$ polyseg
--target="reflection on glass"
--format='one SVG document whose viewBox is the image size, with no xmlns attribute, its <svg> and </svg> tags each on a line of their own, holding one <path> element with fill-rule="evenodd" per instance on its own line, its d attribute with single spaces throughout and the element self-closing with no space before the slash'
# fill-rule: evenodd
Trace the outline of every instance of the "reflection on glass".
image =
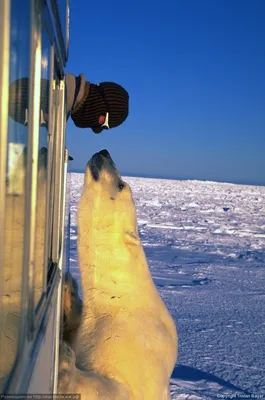
<svg viewBox="0 0 265 400">
<path fill-rule="evenodd" d="M 8 137 L 7 171 L 6 176 L 6 205 L 4 234 L 5 238 L 4 251 L 4 262 L 3 269 L 4 277 L 2 298 L 3 310 L 3 323 L 0 327 L 0 344 L 1 348 L 0 363 L 0 394 L 15 360 L 18 341 L 21 310 L 22 271 L 23 265 L 24 231 L 25 216 L 24 212 L 25 194 L 25 171 L 27 155 L 27 127 L 24 123 L 28 106 L 28 96 L 23 97 L 24 90 L 28 92 L 28 80 L 12 86 L 11 83 L 23 77 L 29 77 L 29 70 L 30 52 L 29 48 L 30 40 L 29 34 L 30 28 L 30 13 L 28 1 L 19 2 L 11 0 L 10 52 L 10 87 L 9 110 Z"/>
<path fill-rule="evenodd" d="M 38 171 L 37 200 L 36 229 L 35 266 L 34 284 L 35 300 L 35 306 L 37 306 L 43 292 L 43 284 L 45 263 L 48 261 L 44 259 L 45 243 L 46 204 L 47 188 L 47 170 L 48 148 L 48 138 L 49 104 L 49 87 L 50 65 L 50 43 L 44 27 L 43 26 L 42 37 L 42 46 L 41 69 L 41 91 L 40 114 L 39 150 Z"/>
</svg>

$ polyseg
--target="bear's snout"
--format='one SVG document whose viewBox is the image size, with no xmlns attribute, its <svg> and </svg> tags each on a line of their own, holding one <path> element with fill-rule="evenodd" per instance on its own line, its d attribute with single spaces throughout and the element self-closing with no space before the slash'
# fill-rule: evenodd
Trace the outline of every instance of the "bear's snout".
<svg viewBox="0 0 265 400">
<path fill-rule="evenodd" d="M 101 150 L 98 154 L 99 154 L 105 157 L 106 158 L 107 158 L 112 161 L 111 157 L 109 153 L 106 149 Z"/>
<path fill-rule="evenodd" d="M 95 181 L 98 181 L 100 172 L 102 168 L 104 163 L 104 159 L 103 156 L 98 153 L 97 153 L 93 155 L 90 163 L 89 164 L 92 176 Z"/>
<path fill-rule="evenodd" d="M 92 176 L 95 181 L 98 181 L 100 173 L 104 167 L 104 166 L 111 165 L 112 167 L 116 167 L 109 153 L 106 149 L 101 150 L 101 151 L 94 154 L 88 164 L 90 168 Z"/>
</svg>

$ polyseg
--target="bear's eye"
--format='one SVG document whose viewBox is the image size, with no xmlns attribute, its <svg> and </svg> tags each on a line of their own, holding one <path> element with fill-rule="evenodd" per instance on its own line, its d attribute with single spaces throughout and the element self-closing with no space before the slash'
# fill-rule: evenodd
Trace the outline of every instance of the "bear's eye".
<svg viewBox="0 0 265 400">
<path fill-rule="evenodd" d="M 125 185 L 121 182 L 120 182 L 118 186 L 119 191 L 122 191 Z"/>
</svg>

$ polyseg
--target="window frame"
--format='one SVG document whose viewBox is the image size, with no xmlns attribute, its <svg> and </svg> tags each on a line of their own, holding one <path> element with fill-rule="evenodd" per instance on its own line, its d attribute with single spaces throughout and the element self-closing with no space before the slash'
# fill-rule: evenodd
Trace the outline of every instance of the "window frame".
<svg viewBox="0 0 265 400">
<path fill-rule="evenodd" d="M 59 10 L 57 0 L 45 0 L 45 4 L 46 3 L 50 13 L 52 19 L 54 30 L 54 34 L 57 40 L 58 44 L 58 53 L 60 54 L 60 58 L 63 62 L 63 66 L 65 66 L 68 59 L 69 45 L 69 15 L 70 13 L 69 0 L 65 0 L 66 7 L 65 8 L 66 13 L 65 18 L 66 27 L 65 38 L 67 40 L 64 40 L 62 25 L 60 21 Z"/>
<path fill-rule="evenodd" d="M 0 86 L 1 90 L 0 109 L 0 188 L 1 186 L 0 195 L 0 224 L 1 228 L 0 233 L 0 265 L 3 265 L 4 261 L 4 246 L 5 240 L 4 236 L 5 216 L 6 181 L 7 144 L 8 136 L 8 101 L 4 101 L 4 99 L 8 99 L 9 93 L 9 58 L 10 54 L 9 50 L 10 38 L 10 0 L 0 1 L 0 35 L 2 39 L 0 42 Z M 3 293 L 3 269 L 0 267 L 0 293 Z M 0 298 L 0 322 L 1 324 L 2 312 L 2 302 Z"/>
</svg>

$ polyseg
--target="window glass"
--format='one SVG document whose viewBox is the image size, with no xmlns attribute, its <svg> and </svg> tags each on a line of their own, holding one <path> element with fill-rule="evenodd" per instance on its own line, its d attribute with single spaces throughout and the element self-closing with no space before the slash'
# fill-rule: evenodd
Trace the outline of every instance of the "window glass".
<svg viewBox="0 0 265 400">
<path fill-rule="evenodd" d="M 49 189 L 50 197 L 50 205 L 49 210 L 50 208 L 49 219 L 49 225 L 48 248 L 48 262 L 50 268 L 53 261 L 52 253 L 52 249 L 54 233 L 54 229 L 55 195 L 55 175 L 56 153 L 55 142 L 57 130 L 56 127 L 56 118 L 58 113 L 58 109 L 57 104 L 54 104 L 52 116 L 51 115 L 52 121 L 52 126 L 53 130 L 52 135 L 52 140 L 50 148 L 51 154 L 51 166 L 50 164 L 51 172 L 51 185 Z M 56 78 L 56 74 L 54 74 L 53 89 L 53 98 L 57 97 L 58 85 Z M 49 279 L 49 270 L 48 272 L 48 281 Z"/>
<path fill-rule="evenodd" d="M 45 26 L 43 23 L 42 34 L 42 46 L 41 69 L 41 81 L 40 120 L 39 143 L 38 174 L 37 197 L 36 231 L 35 263 L 35 276 L 34 280 L 35 302 L 36 307 L 43 292 L 43 281 L 46 268 L 47 259 L 45 259 L 45 237 L 46 215 L 47 189 L 47 172 L 48 150 L 48 132 L 49 110 L 49 89 L 50 67 L 50 42 L 46 32 Z"/>
<path fill-rule="evenodd" d="M 61 26 L 64 43 L 64 45 L 67 51 L 68 42 L 67 44 L 68 38 L 68 31 L 67 33 L 68 27 L 68 14 L 67 0 L 58 0 L 57 2 L 58 6 L 60 22 Z"/>
<path fill-rule="evenodd" d="M 60 203 L 57 201 L 60 197 L 61 191 L 61 187 L 58 180 L 58 172 L 62 161 L 60 157 L 58 152 L 59 148 L 58 143 L 58 138 L 61 134 L 60 127 L 60 118 L 61 108 L 59 103 L 60 93 L 60 82 L 58 78 L 55 73 L 55 95 L 57 96 L 58 102 L 56 109 L 56 114 L 54 117 L 54 130 L 53 134 L 54 136 L 53 159 L 53 173 L 52 177 L 53 195 L 53 206 L 52 229 L 52 238 L 53 240 L 52 245 L 51 258 L 53 262 L 58 262 L 57 242 L 60 231 L 58 231 L 60 224 L 59 225 L 60 215 Z"/>
<path fill-rule="evenodd" d="M 21 1 L 11 0 L 10 31 L 10 71 L 8 136 L 6 176 L 6 205 L 4 234 L 5 238 L 4 249 L 4 261 L 3 270 L 4 276 L 2 301 L 3 309 L 3 322 L 0 327 L 0 344 L 1 348 L 0 367 L 0 392 L 7 378 L 15 360 L 18 342 L 21 311 L 21 298 L 24 240 L 24 227 L 25 215 L 24 211 L 25 195 L 25 181 L 27 154 L 27 117 L 30 58 L 30 12 L 29 1 Z"/>
</svg>

